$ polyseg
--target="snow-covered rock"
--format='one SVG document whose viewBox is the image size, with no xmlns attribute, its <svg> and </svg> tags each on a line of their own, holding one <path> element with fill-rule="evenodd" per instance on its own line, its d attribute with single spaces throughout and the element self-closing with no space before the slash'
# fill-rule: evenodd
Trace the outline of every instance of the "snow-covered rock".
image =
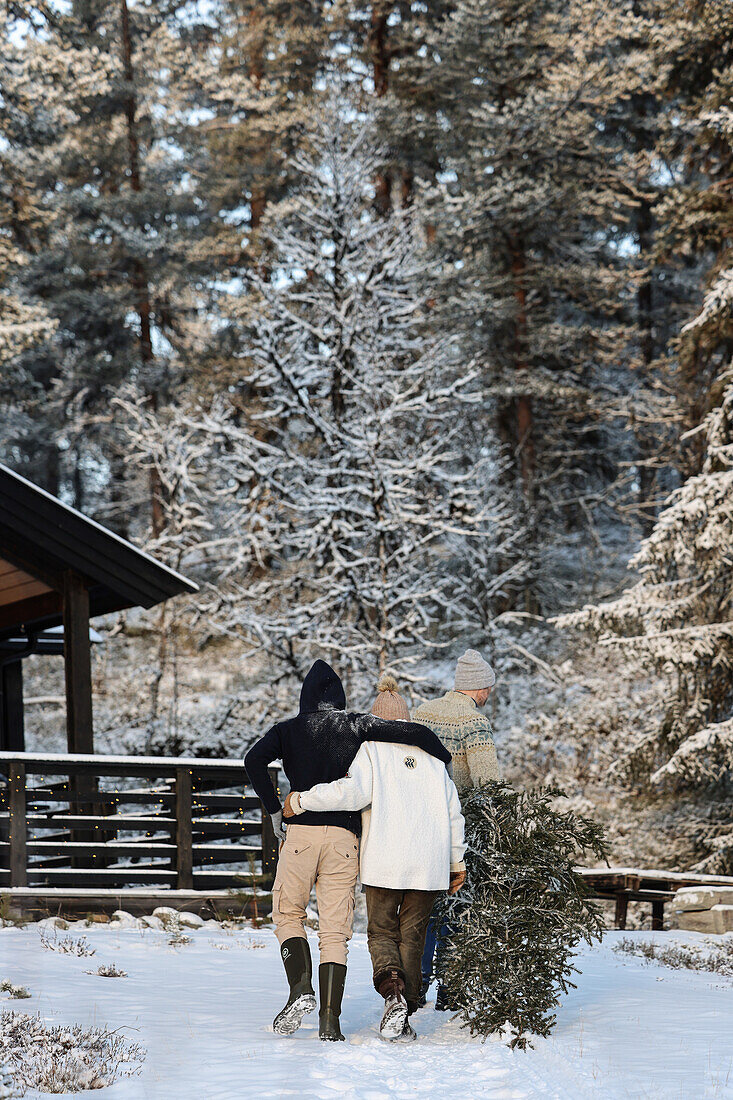
<svg viewBox="0 0 733 1100">
<path fill-rule="evenodd" d="M 123 910 L 116 910 L 111 917 L 111 922 L 123 928 L 133 928 L 138 926 L 138 919 L 128 912 Z"/>
<path fill-rule="evenodd" d="M 673 899 L 674 910 L 681 911 L 707 910 L 717 905 L 733 906 L 733 887 L 691 887 L 678 890 Z"/>
<path fill-rule="evenodd" d="M 151 915 L 147 915 L 140 917 L 138 923 L 141 927 L 159 930 L 165 930 L 165 925 L 161 918 L 153 914 Z"/>
<path fill-rule="evenodd" d="M 69 922 L 60 916 L 55 916 L 42 919 L 36 923 L 36 927 L 40 929 L 61 929 L 65 930 L 69 928 Z"/>
<path fill-rule="evenodd" d="M 165 927 L 178 916 L 178 911 L 172 907 L 164 906 L 154 908 L 152 916 L 159 919 L 162 923 L 163 927 Z"/>
<path fill-rule="evenodd" d="M 179 922 L 182 927 L 190 929 L 199 929 L 203 927 L 205 922 L 200 916 L 194 913 L 183 911 L 179 912 Z"/>
<path fill-rule="evenodd" d="M 707 910 L 700 910 L 679 912 L 677 918 L 678 927 L 682 930 L 701 932 L 720 935 L 733 930 L 733 905 L 715 905 Z"/>
</svg>

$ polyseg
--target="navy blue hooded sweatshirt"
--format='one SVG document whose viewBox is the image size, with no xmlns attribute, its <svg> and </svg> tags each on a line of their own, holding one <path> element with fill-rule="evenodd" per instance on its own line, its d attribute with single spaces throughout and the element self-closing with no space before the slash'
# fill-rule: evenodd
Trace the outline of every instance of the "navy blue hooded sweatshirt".
<svg viewBox="0 0 733 1100">
<path fill-rule="evenodd" d="M 292 790 L 304 791 L 317 784 L 343 778 L 362 743 L 369 740 L 403 744 L 421 748 L 447 765 L 452 757 L 429 727 L 413 722 L 383 720 L 370 714 L 345 712 L 346 699 L 342 683 L 336 672 L 325 661 L 317 660 L 306 676 L 301 689 L 299 713 L 296 717 L 277 723 L 247 751 L 244 762 L 252 785 L 269 814 L 282 809 L 267 770 L 274 760 L 280 759 Z M 360 813 L 339 811 L 327 812 L 305 811 L 297 816 L 297 825 L 333 825 L 343 827 L 360 836 Z"/>
</svg>

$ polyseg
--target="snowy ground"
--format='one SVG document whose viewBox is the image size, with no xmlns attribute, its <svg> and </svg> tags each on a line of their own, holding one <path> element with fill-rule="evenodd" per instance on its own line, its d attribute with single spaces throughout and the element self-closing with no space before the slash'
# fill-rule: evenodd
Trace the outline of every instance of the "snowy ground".
<svg viewBox="0 0 733 1100">
<path fill-rule="evenodd" d="M 40 1013 L 50 1022 L 106 1025 L 147 1046 L 148 1055 L 141 1076 L 117 1082 L 100 1094 L 112 1100 L 233 1100 L 245 1097 L 298 1097 L 309 1100 L 439 1097 L 515 1100 L 519 1098 L 701 1100 L 733 1097 L 733 979 L 714 974 L 666 969 L 611 950 L 621 935 L 648 940 L 699 942 L 704 938 L 694 933 L 609 933 L 603 946 L 584 951 L 579 960 L 578 989 L 563 999 L 554 1033 L 529 1052 L 512 1052 L 500 1041 L 478 1042 L 430 1004 L 414 1019 L 420 1039 L 410 1047 L 385 1045 L 374 1033 L 380 1006 L 372 987 L 365 936 L 355 935 L 350 954 L 350 968 L 342 1022 L 348 1042 L 328 1046 L 318 1042 L 316 1014 L 296 1036 L 286 1040 L 273 1035 L 269 1022 L 283 1003 L 285 984 L 272 932 L 247 929 L 227 930 L 212 922 L 191 934 L 191 944 L 171 948 L 166 932 L 74 924 L 64 935 L 85 936 L 96 951 L 94 958 L 80 958 L 41 949 L 38 927 L 0 929 L 0 977 L 28 987 L 33 999 L 9 1001 L 0 993 L 1 1008 Z M 85 972 L 111 961 L 128 972 L 128 978 L 104 978 Z"/>
</svg>

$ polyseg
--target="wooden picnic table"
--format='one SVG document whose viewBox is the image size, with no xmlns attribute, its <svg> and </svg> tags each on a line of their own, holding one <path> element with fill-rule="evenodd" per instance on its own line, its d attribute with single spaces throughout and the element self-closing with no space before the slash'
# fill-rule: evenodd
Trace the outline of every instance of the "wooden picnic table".
<svg viewBox="0 0 733 1100">
<path fill-rule="evenodd" d="M 662 930 L 664 926 L 664 906 L 682 887 L 707 886 L 720 886 L 733 887 L 733 877 L 689 872 L 675 872 L 663 870 L 622 867 L 606 867 L 602 868 L 577 868 L 578 872 L 589 886 L 593 897 L 615 901 L 615 928 L 626 929 L 628 905 L 630 901 L 650 902 L 651 906 L 653 930 Z"/>
</svg>

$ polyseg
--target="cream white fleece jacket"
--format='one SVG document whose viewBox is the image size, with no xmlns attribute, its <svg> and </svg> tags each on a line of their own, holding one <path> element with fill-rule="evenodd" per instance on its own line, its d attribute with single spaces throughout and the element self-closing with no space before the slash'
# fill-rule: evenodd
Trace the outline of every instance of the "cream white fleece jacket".
<svg viewBox="0 0 733 1100">
<path fill-rule="evenodd" d="M 456 788 L 443 763 L 422 750 L 408 746 L 373 741 L 362 744 L 345 778 L 315 786 L 293 799 L 293 809 L 320 811 L 335 810 L 362 810 L 362 837 L 360 863 L 360 880 L 366 885 L 402 890 L 407 889 L 437 891 L 448 889 L 450 871 L 461 869 L 465 850 L 464 821 Z"/>
</svg>

